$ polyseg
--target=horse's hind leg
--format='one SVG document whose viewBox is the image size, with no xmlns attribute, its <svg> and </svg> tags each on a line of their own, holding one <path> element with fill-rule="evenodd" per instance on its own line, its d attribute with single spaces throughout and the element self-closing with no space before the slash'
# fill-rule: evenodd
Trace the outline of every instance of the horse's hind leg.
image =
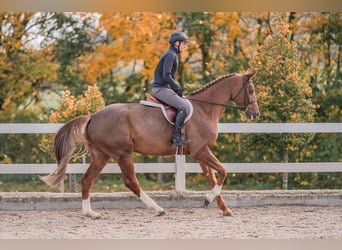
<svg viewBox="0 0 342 250">
<path fill-rule="evenodd" d="M 105 154 L 101 152 L 90 146 L 89 147 L 91 153 L 92 161 L 88 169 L 81 179 L 82 191 L 82 214 L 85 216 L 90 217 L 93 219 L 97 219 L 102 218 L 100 214 L 95 212 L 91 209 L 90 200 L 90 190 L 96 178 L 98 177 L 102 170 L 105 166 L 109 159 L 109 157 Z"/>
<path fill-rule="evenodd" d="M 125 185 L 139 198 L 140 198 L 148 208 L 152 208 L 156 210 L 158 216 L 164 215 L 165 214 L 165 210 L 156 204 L 154 200 L 147 195 L 141 188 L 137 179 L 136 176 L 134 168 L 134 164 L 131 153 L 123 153 L 120 157 L 118 161 L 118 165 L 119 165 L 123 176 Z"/>
<path fill-rule="evenodd" d="M 200 165 L 207 181 L 210 188 L 212 188 L 217 184 L 216 179 L 216 177 L 212 169 L 207 166 L 207 165 L 200 163 Z M 223 211 L 223 215 L 226 216 L 233 216 L 233 214 L 229 208 L 227 207 L 226 203 L 223 198 L 222 195 L 218 195 L 216 198 L 217 204 L 219 208 Z"/>
</svg>

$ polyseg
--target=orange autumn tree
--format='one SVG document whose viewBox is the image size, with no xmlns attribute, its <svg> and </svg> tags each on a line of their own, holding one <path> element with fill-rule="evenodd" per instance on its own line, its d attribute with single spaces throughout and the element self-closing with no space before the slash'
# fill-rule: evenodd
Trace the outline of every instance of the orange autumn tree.
<svg viewBox="0 0 342 250">
<path fill-rule="evenodd" d="M 184 88 L 190 91 L 223 74 L 242 71 L 246 69 L 251 47 L 250 43 L 251 39 L 244 38 L 244 34 L 248 34 L 239 21 L 241 15 L 237 13 L 213 12 L 196 12 L 192 13 L 178 12 L 174 13 L 164 12 L 119 12 L 111 13 L 102 13 L 99 22 L 98 33 L 105 31 L 107 35 L 101 44 L 97 45 L 93 52 L 79 58 L 80 68 L 87 82 L 97 82 L 107 101 L 112 102 L 131 102 L 143 98 L 145 92 L 149 90 L 155 67 L 160 56 L 168 47 L 168 40 L 170 33 L 176 30 L 186 32 L 191 42 L 186 50 L 179 57 L 179 67 L 177 79 Z"/>
<path fill-rule="evenodd" d="M 153 78 L 154 68 L 161 54 L 168 46 L 168 38 L 171 32 L 176 29 L 171 13 L 137 12 L 121 12 L 115 13 L 108 12 L 101 13 L 99 29 L 107 31 L 107 38 L 105 42 L 97 46 L 94 52 L 87 55 L 81 58 L 81 66 L 82 72 L 87 82 L 97 82 L 99 86 L 109 102 L 135 101 L 144 95 L 144 92 L 148 87 Z"/>
<path fill-rule="evenodd" d="M 104 107 L 105 103 L 101 92 L 96 84 L 92 86 L 90 84 L 87 89 L 83 93 L 83 94 L 77 97 L 73 96 L 68 89 L 62 92 L 62 96 L 59 102 L 60 104 L 56 109 L 50 116 L 50 123 L 65 123 L 74 118 L 81 115 L 88 115 L 93 113 Z M 53 135 L 48 134 L 43 136 L 42 140 L 39 146 L 43 152 L 48 153 L 52 156 L 53 154 Z"/>
</svg>

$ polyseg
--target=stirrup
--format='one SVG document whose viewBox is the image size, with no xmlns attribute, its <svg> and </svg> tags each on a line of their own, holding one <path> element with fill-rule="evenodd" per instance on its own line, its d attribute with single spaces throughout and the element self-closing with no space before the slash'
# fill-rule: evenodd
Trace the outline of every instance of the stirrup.
<svg viewBox="0 0 342 250">
<path fill-rule="evenodd" d="M 178 146 L 183 144 L 187 144 L 190 143 L 190 140 L 186 139 L 182 137 L 175 137 L 177 138 L 172 138 L 170 144 L 173 146 Z"/>
</svg>

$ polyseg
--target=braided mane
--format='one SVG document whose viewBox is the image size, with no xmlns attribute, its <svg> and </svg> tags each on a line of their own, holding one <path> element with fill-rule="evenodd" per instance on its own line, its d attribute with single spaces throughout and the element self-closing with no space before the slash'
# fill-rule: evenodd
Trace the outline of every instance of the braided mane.
<svg viewBox="0 0 342 250">
<path fill-rule="evenodd" d="M 212 86 L 215 85 L 215 84 L 223 79 L 231 77 L 236 75 L 236 73 L 232 73 L 234 74 L 229 74 L 221 76 L 218 78 L 206 84 L 199 89 L 194 91 L 189 94 L 189 96 L 191 96 L 202 92 Z"/>
</svg>

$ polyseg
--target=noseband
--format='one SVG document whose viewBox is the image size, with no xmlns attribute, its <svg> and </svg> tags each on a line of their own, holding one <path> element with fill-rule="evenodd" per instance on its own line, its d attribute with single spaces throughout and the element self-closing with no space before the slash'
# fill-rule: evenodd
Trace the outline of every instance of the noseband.
<svg viewBox="0 0 342 250">
<path fill-rule="evenodd" d="M 247 112 L 249 108 L 247 107 L 251 104 L 257 102 L 257 100 L 255 100 L 249 101 L 248 95 L 247 84 L 251 82 L 251 80 L 247 79 L 247 78 L 244 74 L 243 77 L 243 85 L 237 94 L 234 98 L 232 98 L 233 101 L 241 94 L 244 89 L 245 91 L 244 102 L 244 106 L 238 106 L 226 104 L 211 102 L 203 100 L 186 97 L 182 97 L 185 99 L 202 102 L 213 105 L 217 105 L 235 109 L 239 109 L 245 112 Z"/>
<path fill-rule="evenodd" d="M 258 101 L 256 99 L 251 101 L 250 101 L 248 97 L 249 97 L 247 88 L 247 84 L 253 82 L 249 79 L 247 79 L 247 78 L 244 74 L 243 77 L 243 85 L 237 94 L 232 98 L 233 102 L 242 92 L 243 89 L 245 93 L 244 98 L 244 106 L 242 107 L 237 107 L 240 109 L 245 112 L 247 112 L 249 108 L 248 106 Z"/>
</svg>

